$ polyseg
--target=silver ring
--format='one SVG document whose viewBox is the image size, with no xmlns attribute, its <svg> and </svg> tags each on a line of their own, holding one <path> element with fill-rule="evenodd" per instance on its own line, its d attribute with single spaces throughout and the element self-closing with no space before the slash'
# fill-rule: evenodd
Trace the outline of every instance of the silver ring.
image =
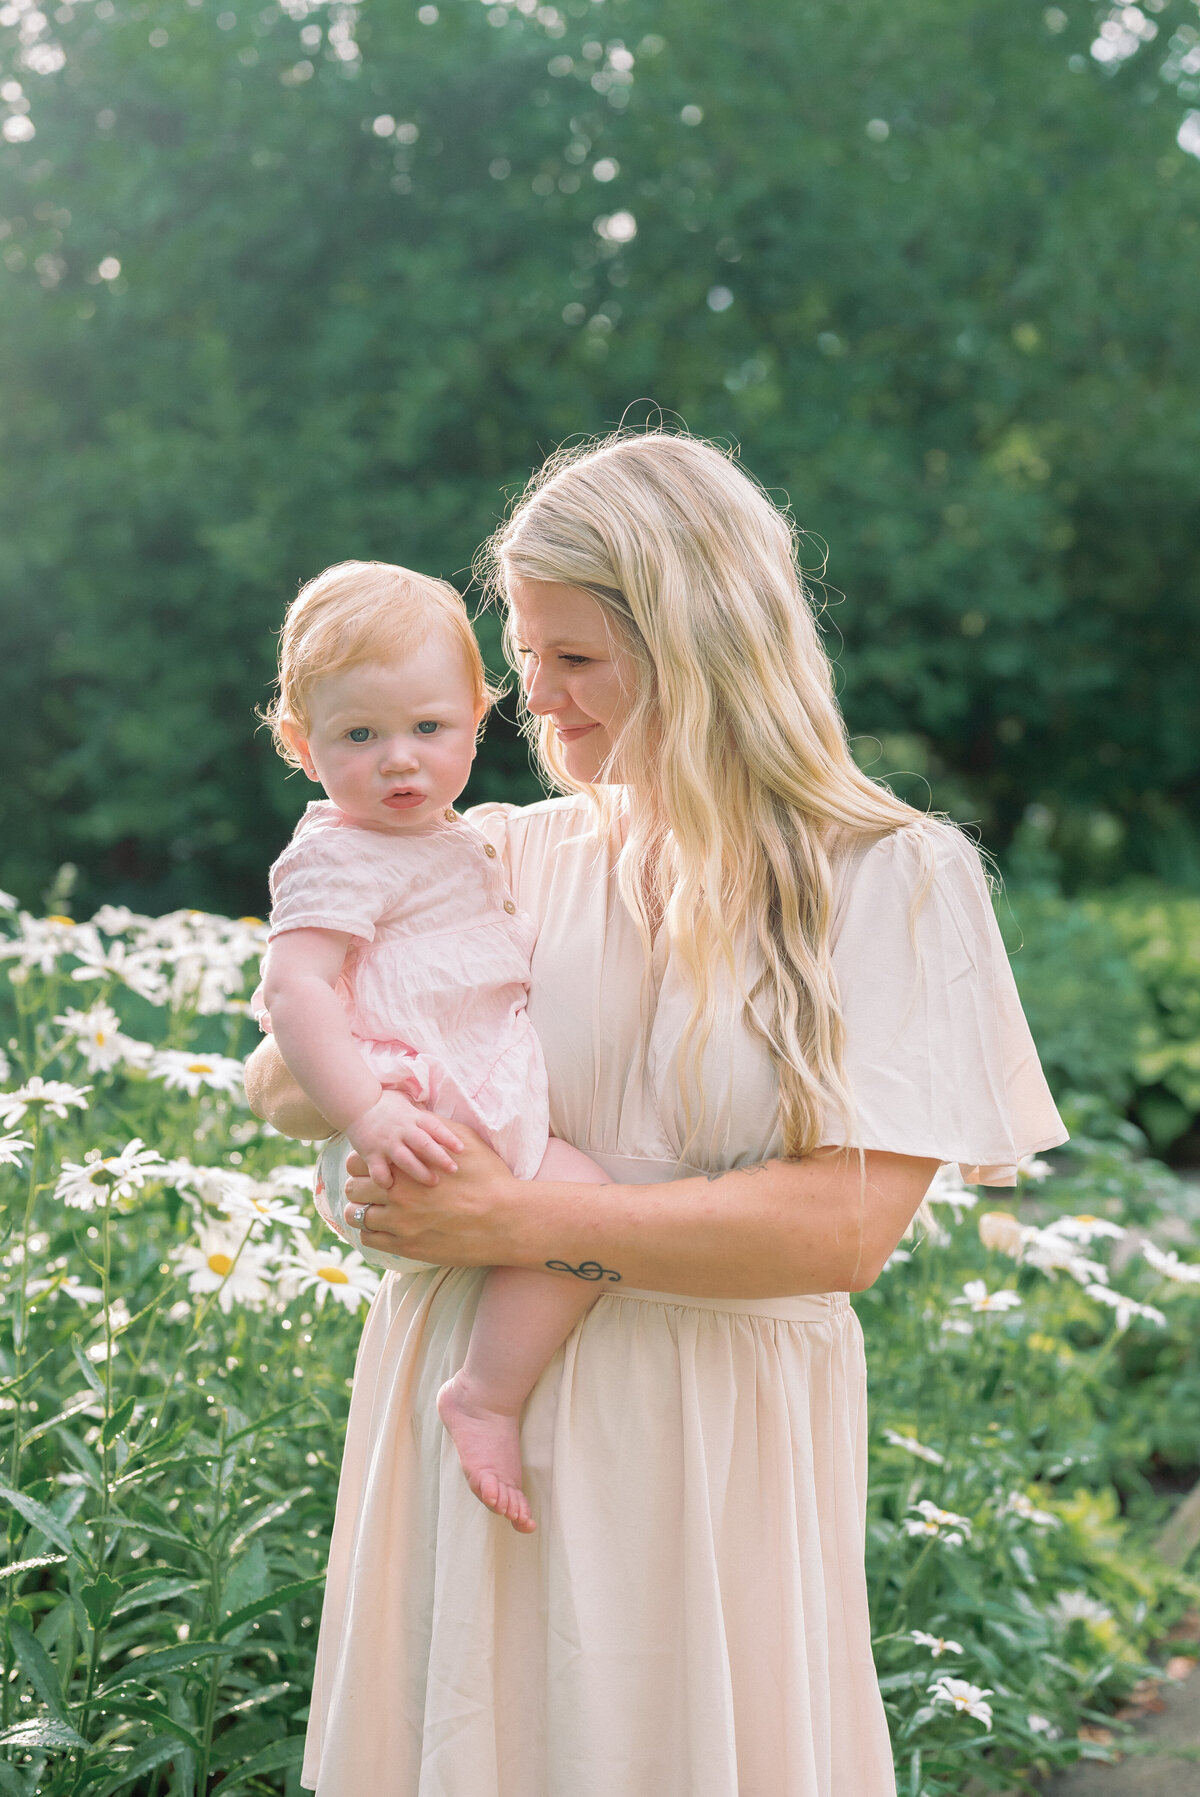
<svg viewBox="0 0 1200 1797">
<path fill-rule="evenodd" d="M 354 1227 L 361 1229 L 364 1223 L 368 1206 L 360 1204 L 354 1207 L 351 1212 L 351 1217 Z"/>
</svg>

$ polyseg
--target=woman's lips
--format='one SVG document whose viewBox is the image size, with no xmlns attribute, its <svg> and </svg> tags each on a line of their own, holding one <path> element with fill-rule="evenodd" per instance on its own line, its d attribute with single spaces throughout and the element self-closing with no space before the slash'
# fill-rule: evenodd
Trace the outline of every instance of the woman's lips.
<svg viewBox="0 0 1200 1797">
<path fill-rule="evenodd" d="M 556 725 L 556 733 L 562 742 L 571 742 L 581 738 L 597 727 L 597 723 L 593 722 L 585 725 L 566 728 Z"/>
<path fill-rule="evenodd" d="M 389 808 L 397 810 L 411 808 L 424 802 L 424 794 L 409 789 L 388 794 L 382 802 Z"/>
</svg>

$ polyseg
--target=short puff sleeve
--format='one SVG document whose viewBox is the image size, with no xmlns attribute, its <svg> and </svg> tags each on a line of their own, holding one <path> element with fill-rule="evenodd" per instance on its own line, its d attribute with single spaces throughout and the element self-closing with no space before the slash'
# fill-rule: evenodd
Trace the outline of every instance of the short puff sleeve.
<svg viewBox="0 0 1200 1797">
<path fill-rule="evenodd" d="M 377 922 L 389 906 L 378 871 L 361 851 L 361 832 L 329 826 L 303 827 L 272 867 L 270 878 L 272 901 L 268 931 L 271 937 L 296 929 L 320 928 L 350 935 L 371 943 Z"/>
<path fill-rule="evenodd" d="M 1068 1139 L 1040 1066 L 998 928 L 978 855 L 966 837 L 946 826 L 929 822 L 881 838 L 848 859 L 836 899 L 832 951 L 845 1028 L 844 1070 L 855 1109 L 854 1146 L 958 1163 L 967 1183 L 1014 1186 L 1021 1158 L 1059 1145 Z M 830 1106 L 823 1140 L 836 1145 L 847 1141 L 847 1127 Z"/>
</svg>

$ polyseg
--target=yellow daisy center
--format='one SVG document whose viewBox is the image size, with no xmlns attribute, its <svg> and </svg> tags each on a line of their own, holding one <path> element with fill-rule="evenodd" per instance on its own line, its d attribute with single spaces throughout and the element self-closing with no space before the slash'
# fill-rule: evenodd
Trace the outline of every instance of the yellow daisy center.
<svg viewBox="0 0 1200 1797">
<path fill-rule="evenodd" d="M 331 1284 L 349 1284 L 348 1275 L 340 1266 L 330 1265 L 317 1268 L 318 1276 Z"/>
<path fill-rule="evenodd" d="M 208 1073 L 213 1071 L 212 1064 L 204 1061 L 198 1061 L 188 1064 L 187 1071 L 193 1073 Z"/>
<path fill-rule="evenodd" d="M 96 1030 L 94 1037 L 94 1041 L 97 1046 L 103 1046 L 107 1038 L 105 1032 L 101 1030 Z"/>
<path fill-rule="evenodd" d="M 67 916 L 60 914 L 49 914 L 46 921 L 62 926 L 74 927 L 74 920 Z"/>
<path fill-rule="evenodd" d="M 233 1267 L 234 1263 L 233 1257 L 222 1252 L 214 1252 L 208 1256 L 207 1264 L 214 1273 L 223 1278 L 229 1274 Z"/>
</svg>

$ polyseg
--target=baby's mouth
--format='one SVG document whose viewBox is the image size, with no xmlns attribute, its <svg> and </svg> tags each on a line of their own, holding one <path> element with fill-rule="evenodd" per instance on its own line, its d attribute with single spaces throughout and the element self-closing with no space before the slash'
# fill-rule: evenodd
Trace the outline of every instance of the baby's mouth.
<svg viewBox="0 0 1200 1797">
<path fill-rule="evenodd" d="M 390 808 L 397 809 L 409 808 L 423 802 L 424 795 L 417 789 L 406 787 L 391 790 L 384 798 L 383 803 Z"/>
</svg>

